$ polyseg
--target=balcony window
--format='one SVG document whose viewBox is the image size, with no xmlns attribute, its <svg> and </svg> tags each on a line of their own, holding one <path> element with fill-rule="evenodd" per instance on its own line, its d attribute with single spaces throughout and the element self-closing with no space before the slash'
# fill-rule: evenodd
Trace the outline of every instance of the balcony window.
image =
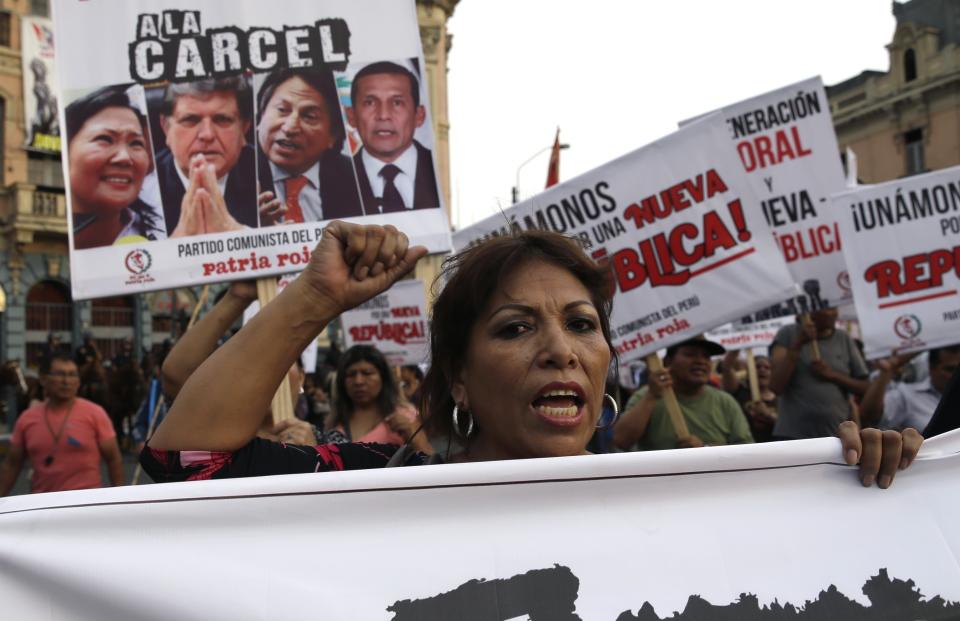
<svg viewBox="0 0 960 621">
<path fill-rule="evenodd" d="M 49 6 L 49 0 L 30 0 L 30 14 L 37 16 L 47 17 L 50 15 Z"/>
<path fill-rule="evenodd" d="M 917 78 L 917 69 L 916 58 L 914 50 L 911 48 L 904 53 L 904 70 L 905 82 L 911 82 Z"/>
<path fill-rule="evenodd" d="M 12 16 L 10 12 L 0 11 L 0 46 L 7 47 L 11 47 Z"/>
<path fill-rule="evenodd" d="M 906 161 L 907 175 L 913 175 L 925 172 L 925 166 L 923 144 L 923 136 L 922 129 L 917 129 L 907 131 L 904 135 L 904 139 L 906 154 Z"/>
</svg>

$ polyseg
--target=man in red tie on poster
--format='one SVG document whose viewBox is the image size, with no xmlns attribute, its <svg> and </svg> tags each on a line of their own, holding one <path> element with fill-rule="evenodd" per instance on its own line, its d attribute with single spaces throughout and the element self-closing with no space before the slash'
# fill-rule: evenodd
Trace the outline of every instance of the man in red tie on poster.
<svg viewBox="0 0 960 621">
<path fill-rule="evenodd" d="M 122 459 L 110 418 L 101 407 L 85 399 L 77 397 L 80 381 L 77 365 L 71 357 L 63 353 L 56 353 L 50 359 L 48 368 L 42 369 L 42 382 L 47 398 L 44 402 L 25 410 L 15 423 L 8 455 L 0 468 L 0 496 L 7 495 L 15 483 L 25 459 L 29 459 L 32 467 L 31 488 L 32 493 L 94 488 L 101 487 L 100 461 L 107 462 L 109 480 L 113 486 L 123 485 Z"/>
<path fill-rule="evenodd" d="M 257 129 L 260 226 L 269 226 L 280 223 L 312 222 L 363 215 L 356 179 L 349 156 L 342 154 L 345 133 L 334 78 L 330 72 L 308 69 L 282 69 L 267 75 L 258 91 L 258 122 Z"/>
</svg>

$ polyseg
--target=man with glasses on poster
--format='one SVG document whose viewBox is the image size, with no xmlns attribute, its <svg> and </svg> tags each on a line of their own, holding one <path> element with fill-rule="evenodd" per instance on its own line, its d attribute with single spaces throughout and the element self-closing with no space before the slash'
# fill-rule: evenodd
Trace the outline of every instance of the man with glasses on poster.
<svg viewBox="0 0 960 621">
<path fill-rule="evenodd" d="M 24 411 L 15 424 L 7 457 L 0 467 L 0 496 L 6 496 L 13 488 L 25 460 L 29 458 L 32 469 L 31 493 L 97 488 L 102 486 L 100 467 L 101 460 L 106 463 L 111 486 L 123 485 L 122 460 L 114 429 L 107 414 L 100 406 L 77 396 L 80 383 L 79 370 L 73 359 L 65 353 L 58 353 L 51 356 L 48 367 L 42 369 L 41 380 L 47 397 L 45 401 Z"/>
</svg>

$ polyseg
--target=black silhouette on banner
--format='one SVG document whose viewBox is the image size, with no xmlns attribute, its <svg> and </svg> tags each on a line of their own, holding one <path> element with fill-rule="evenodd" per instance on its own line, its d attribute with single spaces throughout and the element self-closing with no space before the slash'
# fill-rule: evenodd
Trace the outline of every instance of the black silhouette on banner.
<svg viewBox="0 0 960 621">
<path fill-rule="evenodd" d="M 871 603 L 865 606 L 843 594 L 833 584 L 820 592 L 817 598 L 799 605 L 779 602 L 761 606 L 756 595 L 743 593 L 735 603 L 715 605 L 697 595 L 690 595 L 683 611 L 660 618 L 649 602 L 644 602 L 635 616 L 629 609 L 619 615 L 615 621 L 784 621 L 880 621 L 916 619 L 943 621 L 960 618 L 960 603 L 947 601 L 938 595 L 928 599 L 917 589 L 913 580 L 890 578 L 886 569 L 881 568 L 876 576 L 869 577 L 861 590 Z M 534 570 L 510 578 L 487 581 L 474 579 L 449 592 L 421 600 L 401 600 L 386 608 L 394 614 L 392 621 L 438 621 L 452 619 L 463 621 L 503 621 L 525 616 L 532 621 L 582 621 L 575 608 L 580 581 L 569 568 L 557 564 L 553 568 Z"/>
</svg>

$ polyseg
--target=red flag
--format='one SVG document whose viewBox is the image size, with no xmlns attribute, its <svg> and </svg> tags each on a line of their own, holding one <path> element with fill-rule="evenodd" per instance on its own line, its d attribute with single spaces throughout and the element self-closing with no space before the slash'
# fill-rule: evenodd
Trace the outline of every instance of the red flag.
<svg viewBox="0 0 960 621">
<path fill-rule="evenodd" d="M 548 188 L 559 183 L 560 169 L 560 155 L 561 147 L 559 139 L 559 128 L 557 128 L 555 140 L 552 149 L 549 163 L 545 188 Z"/>
</svg>

